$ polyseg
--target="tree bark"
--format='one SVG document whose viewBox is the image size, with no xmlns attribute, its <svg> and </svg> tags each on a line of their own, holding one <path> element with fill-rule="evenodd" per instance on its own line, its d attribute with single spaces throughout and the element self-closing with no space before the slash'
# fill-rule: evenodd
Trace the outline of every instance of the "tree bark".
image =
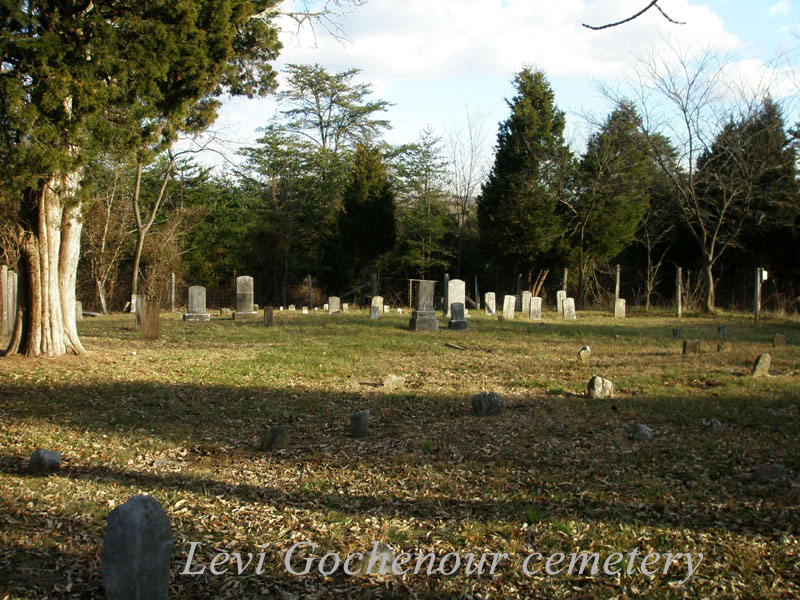
<svg viewBox="0 0 800 600">
<path fill-rule="evenodd" d="M 74 197 L 81 177 L 80 170 L 47 180 L 41 185 L 35 203 L 35 213 L 27 215 L 28 229 L 18 229 L 17 240 L 21 251 L 20 262 L 20 276 L 26 292 L 21 294 L 14 329 L 6 355 L 21 353 L 28 357 L 62 355 L 67 353 L 87 354 L 78 337 L 75 321 L 75 283 L 80 248 L 81 220 L 81 205 Z"/>
<path fill-rule="evenodd" d="M 713 263 L 709 257 L 704 257 L 704 261 L 703 265 L 706 282 L 705 307 L 705 312 L 710 313 L 715 312 L 715 291 L 713 273 Z"/>
</svg>

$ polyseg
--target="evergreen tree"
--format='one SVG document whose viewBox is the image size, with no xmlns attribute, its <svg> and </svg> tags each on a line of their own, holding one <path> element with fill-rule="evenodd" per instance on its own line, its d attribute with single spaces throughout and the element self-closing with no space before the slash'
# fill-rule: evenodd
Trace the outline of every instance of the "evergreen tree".
<svg viewBox="0 0 800 600">
<path fill-rule="evenodd" d="M 544 268 L 563 248 L 565 226 L 559 204 L 567 201 L 573 160 L 563 136 L 565 121 L 564 113 L 556 107 L 553 92 L 543 73 L 525 68 L 515 76 L 516 95 L 508 103 L 511 115 L 500 125 L 494 165 L 478 199 L 478 218 L 481 240 L 489 256 L 497 261 L 503 261 L 527 275 L 529 287 L 532 283 L 534 267 Z"/>
</svg>

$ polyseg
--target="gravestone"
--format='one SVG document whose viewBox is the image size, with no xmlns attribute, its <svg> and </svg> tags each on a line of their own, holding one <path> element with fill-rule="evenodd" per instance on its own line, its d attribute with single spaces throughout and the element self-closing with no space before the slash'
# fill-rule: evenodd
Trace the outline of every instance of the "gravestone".
<svg viewBox="0 0 800 600">
<path fill-rule="evenodd" d="M 413 292 L 415 305 L 409 323 L 409 329 L 412 331 L 439 331 L 439 324 L 434 307 L 434 299 L 435 281 L 427 280 L 414 281 L 414 287 Z"/>
<path fill-rule="evenodd" d="M 562 315 L 564 314 L 563 303 L 567 296 L 566 290 L 558 290 L 556 294 L 556 310 Z"/>
<path fill-rule="evenodd" d="M 111 600 L 168 600 L 170 561 L 173 544 L 173 537 L 169 519 L 158 501 L 147 495 L 135 495 L 110 512 L 107 518 L 106 532 L 101 555 L 101 567 L 107 598 Z"/>
<path fill-rule="evenodd" d="M 83 315 L 82 302 L 80 301 L 76 301 L 75 304 L 75 321 L 79 321 L 83 319 Z"/>
<path fill-rule="evenodd" d="M 614 312 L 614 318 L 626 318 L 626 299 L 618 299 L 615 301 Z"/>
<path fill-rule="evenodd" d="M 381 311 L 383 310 L 384 302 L 384 298 L 381 296 L 373 296 L 371 300 L 370 307 L 374 306 L 376 307 Z"/>
<path fill-rule="evenodd" d="M 338 314 L 341 310 L 341 302 L 339 297 L 329 297 L 328 306 L 328 314 Z"/>
<path fill-rule="evenodd" d="M 718 335 L 721 337 L 726 337 L 727 333 L 726 325 L 720 323 L 717 327 L 718 331 Z"/>
<path fill-rule="evenodd" d="M 683 345 L 683 354 L 686 355 L 692 354 L 699 355 L 700 351 L 700 340 L 684 340 Z"/>
<path fill-rule="evenodd" d="M 753 365 L 752 374 L 753 377 L 759 377 L 768 375 L 771 364 L 771 355 L 768 353 L 763 353 L 757 357 Z"/>
<path fill-rule="evenodd" d="M 188 290 L 187 312 L 183 316 L 183 321 L 192 322 L 206 322 L 210 321 L 210 314 L 207 314 L 206 301 L 206 288 L 202 286 L 191 286 Z"/>
<path fill-rule="evenodd" d="M 159 326 L 160 304 L 156 301 L 144 301 L 141 305 L 141 339 L 147 341 L 153 341 L 159 339 Z"/>
<path fill-rule="evenodd" d="M 369 318 L 372 319 L 379 319 L 380 317 L 380 307 L 375 305 L 371 305 L 370 308 L 370 313 Z"/>
<path fill-rule="evenodd" d="M 329 303 L 325 303 L 323 306 L 323 310 L 327 312 L 329 311 Z M 316 306 L 315 309 L 316 311 Z"/>
<path fill-rule="evenodd" d="M 542 297 L 531 297 L 529 317 L 531 319 L 537 320 L 541 320 L 542 316 Z"/>
<path fill-rule="evenodd" d="M 653 441 L 655 438 L 653 431 L 647 426 L 643 424 L 635 424 L 632 431 L 632 437 L 637 441 L 645 443 Z"/>
<path fill-rule="evenodd" d="M 575 320 L 576 318 L 575 303 L 573 298 L 565 298 L 563 302 L 563 315 L 565 319 L 571 320 Z"/>
<path fill-rule="evenodd" d="M 504 408 L 504 400 L 501 394 L 494 392 L 482 392 L 472 396 L 471 401 L 472 411 L 475 416 L 487 416 L 499 414 Z"/>
<path fill-rule="evenodd" d="M 612 382 L 608 380 L 596 375 L 589 380 L 587 387 L 586 395 L 592 399 L 606 399 L 612 397 L 614 392 L 614 387 Z"/>
<path fill-rule="evenodd" d="M 301 309 L 301 314 L 307 315 L 308 313 L 309 315 L 309 309 L 307 306 L 303 306 Z"/>
<path fill-rule="evenodd" d="M 0 335 L 9 335 L 9 327 L 8 323 L 10 315 L 10 310 L 8 306 L 8 298 L 9 294 L 8 285 L 8 268 L 6 265 L 0 266 Z"/>
<path fill-rule="evenodd" d="M 141 327 L 142 314 L 141 310 L 144 303 L 147 299 L 147 295 L 141 294 L 136 295 L 132 296 L 133 304 L 132 309 L 135 314 L 136 323 L 137 327 Z"/>
<path fill-rule="evenodd" d="M 405 377 L 391 374 L 388 374 L 384 379 L 382 384 L 384 389 L 389 392 L 396 391 L 403 388 L 405 384 L 406 379 Z"/>
<path fill-rule="evenodd" d="M 460 302 L 455 302 L 451 304 L 451 318 L 448 323 L 448 329 L 455 330 L 464 330 L 468 329 L 468 323 L 465 318 L 464 311 L 464 304 Z"/>
<path fill-rule="evenodd" d="M 514 319 L 515 311 L 516 300 L 516 296 L 512 295 L 505 295 L 504 298 L 502 318 L 506 320 L 510 320 Z"/>
<path fill-rule="evenodd" d="M 296 311 L 296 306 L 294 304 L 290 304 L 288 307 L 288 311 Z"/>
<path fill-rule="evenodd" d="M 532 294 L 530 291 L 526 290 L 522 292 L 521 299 L 521 311 L 524 316 L 530 318 L 530 313 Z"/>
<path fill-rule="evenodd" d="M 364 410 L 359 412 L 352 414 L 350 418 L 350 428 L 351 436 L 355 438 L 368 437 L 371 433 L 369 426 L 370 410 Z"/>
<path fill-rule="evenodd" d="M 274 326 L 274 311 L 273 306 L 269 305 L 264 308 L 264 324 L 266 327 L 270 327 Z"/>
<path fill-rule="evenodd" d="M 674 339 L 680 339 L 683 337 L 683 333 L 681 328 L 673 328 L 672 331 L 672 335 Z"/>
<path fill-rule="evenodd" d="M 233 315 L 234 320 L 249 320 L 256 319 L 258 315 L 254 308 L 254 287 L 253 278 L 249 276 L 239 276 L 236 280 L 236 287 L 237 291 L 236 296 L 236 311 Z"/>
<path fill-rule="evenodd" d="M 446 316 L 450 319 L 452 316 L 452 305 L 455 303 L 460 303 L 464 306 L 466 302 L 465 295 L 465 284 L 464 280 L 457 279 L 453 279 L 448 281 L 448 292 L 447 296 L 448 300 L 448 304 L 446 307 Z"/>
<path fill-rule="evenodd" d="M 390 305 L 386 304 L 384 304 L 383 308 L 383 312 L 385 313 L 389 313 L 391 309 Z"/>
<path fill-rule="evenodd" d="M 347 313 L 349 312 L 349 303 L 343 303 L 342 306 L 342 312 Z"/>
<path fill-rule="evenodd" d="M 495 292 L 486 292 L 484 296 L 484 300 L 485 310 L 486 315 L 491 316 L 496 314 L 496 297 Z"/>
<path fill-rule="evenodd" d="M 45 474 L 54 473 L 59 470 L 61 461 L 61 453 L 57 451 L 53 451 L 37 448 L 30 457 L 28 468 L 28 472 L 36 474 Z"/>
<path fill-rule="evenodd" d="M 578 358 L 582 364 L 589 364 L 591 359 L 591 351 L 589 346 L 583 346 L 578 352 Z"/>
<path fill-rule="evenodd" d="M 264 451 L 274 451 L 280 449 L 284 449 L 288 448 L 289 444 L 288 428 L 284 426 L 272 428 L 263 428 L 259 437 L 259 448 Z"/>
<path fill-rule="evenodd" d="M 773 337 L 773 347 L 787 346 L 787 341 L 786 336 L 782 334 L 776 333 Z"/>
<path fill-rule="evenodd" d="M 515 295 L 515 312 L 521 312 L 522 310 L 522 304 L 521 293 L 520 295 L 519 293 Z"/>
</svg>

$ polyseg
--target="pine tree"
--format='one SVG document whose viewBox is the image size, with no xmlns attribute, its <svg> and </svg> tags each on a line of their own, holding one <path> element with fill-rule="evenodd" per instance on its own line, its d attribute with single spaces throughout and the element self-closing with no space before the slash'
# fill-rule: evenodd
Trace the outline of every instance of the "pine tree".
<svg viewBox="0 0 800 600">
<path fill-rule="evenodd" d="M 481 239 L 488 255 L 498 261 L 503 261 L 527 274 L 530 286 L 534 267 L 544 266 L 563 245 L 565 227 L 559 204 L 568 200 L 568 187 L 574 160 L 563 138 L 565 114 L 556 107 L 553 92 L 543 73 L 525 68 L 515 76 L 516 95 L 507 103 L 511 111 L 510 116 L 500 125 L 494 165 L 478 199 L 478 219 Z"/>
</svg>

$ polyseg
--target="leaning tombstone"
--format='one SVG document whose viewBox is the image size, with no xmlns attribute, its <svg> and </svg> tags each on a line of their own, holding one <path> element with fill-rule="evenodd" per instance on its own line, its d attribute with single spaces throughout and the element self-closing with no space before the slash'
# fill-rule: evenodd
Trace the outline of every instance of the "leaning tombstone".
<svg viewBox="0 0 800 600">
<path fill-rule="evenodd" d="M 234 320 L 252 320 L 257 318 L 258 314 L 254 308 L 254 285 L 253 278 L 249 276 L 241 276 L 236 278 L 236 297 L 237 309 L 233 316 Z"/>
<path fill-rule="evenodd" d="M 75 321 L 79 321 L 83 319 L 83 315 L 82 302 L 80 301 L 76 301 L 75 304 Z"/>
<path fill-rule="evenodd" d="M 141 306 L 141 339 L 147 341 L 153 341 L 159 339 L 159 326 L 160 306 L 157 301 L 144 301 Z"/>
<path fill-rule="evenodd" d="M 768 353 L 763 353 L 757 357 L 753 365 L 752 374 L 753 377 L 767 376 L 771 365 L 771 355 Z"/>
<path fill-rule="evenodd" d="M 270 327 L 274 326 L 274 311 L 273 306 L 269 305 L 264 308 L 264 324 L 266 327 Z"/>
<path fill-rule="evenodd" d="M 496 314 L 496 297 L 495 292 L 486 292 L 484 296 L 484 301 L 485 311 L 486 315 L 491 316 Z"/>
<path fill-rule="evenodd" d="M 340 297 L 329 297 L 328 306 L 327 310 L 329 314 L 338 314 L 341 310 L 341 306 Z"/>
<path fill-rule="evenodd" d="M 509 320 L 514 319 L 516 302 L 516 296 L 512 295 L 505 295 L 504 300 L 502 318 L 505 320 Z"/>
<path fill-rule="evenodd" d="M 409 322 L 409 329 L 412 331 L 439 331 L 439 324 L 434 307 L 434 297 L 435 281 L 427 280 L 419 280 L 414 282 L 414 298 L 415 306 Z"/>
<path fill-rule="evenodd" d="M 381 318 L 380 317 L 380 312 L 381 310 L 379 306 L 375 305 L 371 305 L 370 307 L 370 311 L 369 318 L 372 320 Z"/>
<path fill-rule="evenodd" d="M 351 436 L 355 438 L 368 437 L 371 433 L 369 426 L 369 422 L 370 414 L 369 410 L 365 410 L 352 414 L 350 418 L 350 428 Z"/>
<path fill-rule="evenodd" d="M 146 495 L 135 495 L 110 512 L 107 518 L 106 532 L 101 555 L 101 570 L 108 600 L 167 600 L 169 590 L 170 562 L 173 543 L 173 537 L 170 522 L 161 505 L 153 497 Z"/>
<path fill-rule="evenodd" d="M 556 309 L 562 316 L 564 313 L 563 303 L 567 296 L 566 290 L 558 290 L 556 294 Z"/>
<path fill-rule="evenodd" d="M 571 320 L 575 320 L 576 318 L 575 303 L 573 298 L 565 298 L 563 302 L 563 315 L 565 319 Z"/>
<path fill-rule="evenodd" d="M 532 295 L 530 291 L 526 290 L 522 292 L 521 299 L 521 311 L 523 316 L 530 317 L 530 311 Z"/>
<path fill-rule="evenodd" d="M 626 318 L 626 299 L 616 299 L 614 309 L 614 318 Z"/>
<path fill-rule="evenodd" d="M 460 302 L 455 302 L 451 304 L 451 311 L 450 309 L 451 318 L 448 323 L 448 329 L 455 330 L 464 330 L 468 329 L 468 323 L 465 318 L 464 313 L 464 304 Z"/>
<path fill-rule="evenodd" d="M 542 319 L 542 297 L 531 297 L 529 317 L 531 319 L 538 320 Z"/>
<path fill-rule="evenodd" d="M 210 314 L 207 313 L 206 304 L 206 288 L 202 286 L 191 286 L 188 290 L 188 295 L 187 312 L 183 316 L 183 321 L 190 322 L 206 322 L 210 321 Z"/>
<path fill-rule="evenodd" d="M 578 358 L 582 364 L 589 364 L 591 359 L 591 351 L 589 346 L 583 346 L 578 352 Z"/>
<path fill-rule="evenodd" d="M 465 293 L 465 284 L 464 280 L 457 279 L 453 279 L 448 281 L 448 293 L 446 297 L 448 298 L 448 305 L 446 308 L 446 316 L 450 319 L 452 316 L 452 305 L 455 303 L 460 303 L 464 306 L 466 302 Z"/>
</svg>

